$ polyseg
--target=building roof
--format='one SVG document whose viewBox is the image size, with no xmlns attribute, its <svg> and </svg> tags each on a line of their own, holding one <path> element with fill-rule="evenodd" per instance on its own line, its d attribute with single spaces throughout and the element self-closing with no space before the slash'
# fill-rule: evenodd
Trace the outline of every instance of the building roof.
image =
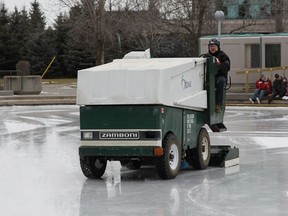
<svg viewBox="0 0 288 216">
<path fill-rule="evenodd" d="M 240 34 L 221 34 L 221 38 L 230 37 L 269 37 L 267 36 L 272 37 L 277 37 L 282 36 L 280 37 L 287 36 L 288 36 L 288 33 L 284 32 L 283 33 L 279 33 L 263 34 L 256 33 Z M 219 36 L 217 35 L 208 35 L 200 37 L 200 39 L 212 38 L 216 38 Z"/>
</svg>

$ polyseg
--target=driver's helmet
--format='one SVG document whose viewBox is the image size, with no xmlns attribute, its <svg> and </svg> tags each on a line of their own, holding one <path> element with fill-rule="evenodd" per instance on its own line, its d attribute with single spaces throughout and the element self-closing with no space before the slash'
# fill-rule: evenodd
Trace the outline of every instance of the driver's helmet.
<svg viewBox="0 0 288 216">
<path fill-rule="evenodd" d="M 216 38 L 214 38 L 210 40 L 208 44 L 208 49 L 209 47 L 209 46 L 214 45 L 216 45 L 220 51 L 220 41 Z"/>
</svg>

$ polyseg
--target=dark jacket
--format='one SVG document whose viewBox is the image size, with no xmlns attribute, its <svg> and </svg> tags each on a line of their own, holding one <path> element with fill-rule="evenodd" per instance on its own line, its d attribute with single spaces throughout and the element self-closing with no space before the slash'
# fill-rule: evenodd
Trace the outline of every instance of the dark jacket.
<svg viewBox="0 0 288 216">
<path fill-rule="evenodd" d="M 225 75 L 223 76 L 227 77 L 227 75 L 230 70 L 230 65 L 231 63 L 229 58 L 227 54 L 224 52 L 220 50 L 218 51 L 217 52 L 213 54 L 211 53 L 209 51 L 209 55 L 210 53 L 211 55 L 216 57 L 220 62 L 220 64 L 218 70 L 218 75 Z"/>
<path fill-rule="evenodd" d="M 273 94 L 277 95 L 278 94 L 281 92 L 282 80 L 283 79 L 277 80 L 279 79 L 275 79 L 273 82 Z"/>
</svg>

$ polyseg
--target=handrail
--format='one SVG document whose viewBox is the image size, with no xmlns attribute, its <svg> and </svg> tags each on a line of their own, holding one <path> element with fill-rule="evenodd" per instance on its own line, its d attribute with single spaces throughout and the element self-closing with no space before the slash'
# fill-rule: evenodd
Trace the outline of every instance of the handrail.
<svg viewBox="0 0 288 216">
<path fill-rule="evenodd" d="M 19 71 L 15 70 L 0 70 L 0 73 L 10 73 L 8 74 L 12 75 L 12 73 L 16 73 Z"/>
<path fill-rule="evenodd" d="M 270 76 L 270 80 L 273 80 L 273 72 L 275 71 L 279 71 L 283 70 L 283 75 L 285 78 L 285 72 L 288 68 L 288 66 L 279 66 L 281 67 L 276 67 L 266 68 L 260 69 L 260 68 L 248 70 L 238 71 L 235 73 L 238 75 L 244 75 L 246 76 L 245 83 L 245 92 L 248 93 L 249 91 L 249 75 L 252 74 L 259 73 L 259 77 L 262 72 L 269 72 Z"/>
</svg>

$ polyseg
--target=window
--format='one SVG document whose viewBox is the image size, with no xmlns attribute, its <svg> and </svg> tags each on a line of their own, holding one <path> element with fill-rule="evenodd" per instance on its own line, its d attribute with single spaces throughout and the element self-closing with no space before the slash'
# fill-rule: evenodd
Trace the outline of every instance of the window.
<svg viewBox="0 0 288 216">
<path fill-rule="evenodd" d="M 247 1 L 248 0 L 245 0 L 242 4 L 238 6 L 238 15 L 240 19 L 247 18 L 250 16 L 249 13 L 249 7 L 250 7 Z"/>
<path fill-rule="evenodd" d="M 281 66 L 281 48 L 280 44 L 266 44 L 265 47 L 265 67 L 276 67 Z"/>
<path fill-rule="evenodd" d="M 246 44 L 245 47 L 245 67 L 248 68 L 259 68 L 260 66 L 260 45 L 258 44 Z"/>
</svg>

